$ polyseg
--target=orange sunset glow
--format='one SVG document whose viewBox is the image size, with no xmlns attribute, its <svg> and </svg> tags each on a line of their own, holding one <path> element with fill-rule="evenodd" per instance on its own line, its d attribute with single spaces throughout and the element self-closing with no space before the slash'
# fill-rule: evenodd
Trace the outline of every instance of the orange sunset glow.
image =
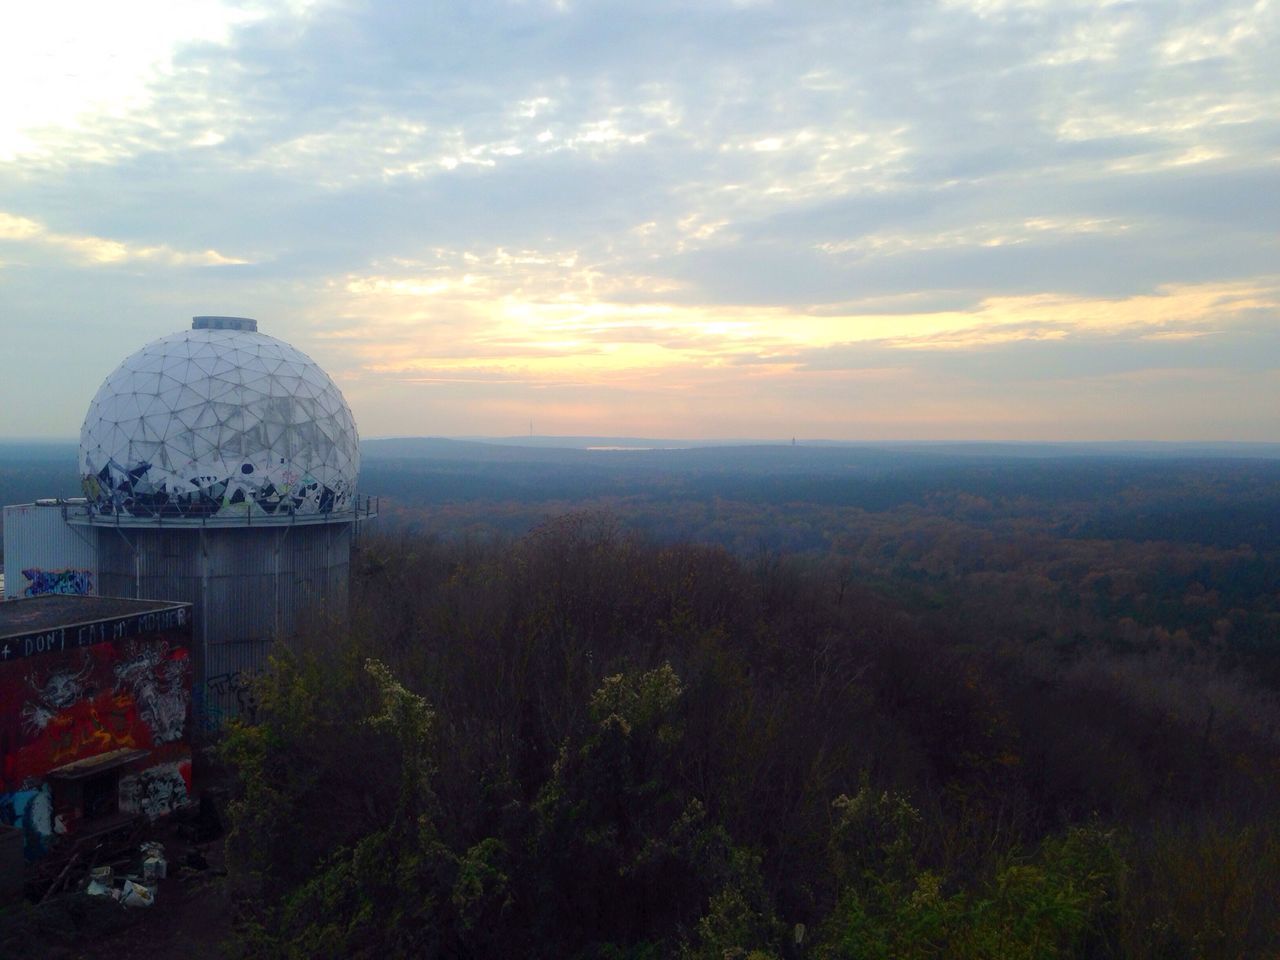
<svg viewBox="0 0 1280 960">
<path fill-rule="evenodd" d="M 83 28 L 68 36 L 48 13 L 30 10 L 3 68 L 39 94 L 0 117 L 0 271 L 6 343 L 27 360 L 0 384 L 1 436 L 65 436 L 108 365 L 101 338 L 141 343 L 198 312 L 248 313 L 335 372 L 366 435 L 504 435 L 525 433 L 701 437 L 875 439 L 1276 439 L 1280 370 L 1275 69 L 1265 41 L 1280 16 L 1271 3 L 1137 5 L 965 0 L 842 11 L 728 2 L 658 15 L 572 4 L 497 4 L 478 20 L 313 2 L 244 7 L 208 0 L 126 32 L 82 3 Z M 35 384 L 69 377 L 67 397 L 28 405 Z M 297 85 L 279 67 L 284 64 L 326 64 Z M 109 53 L 92 43 L 93 30 L 114 41 Z M 427 37 L 408 52 L 400 36 Z"/>
</svg>

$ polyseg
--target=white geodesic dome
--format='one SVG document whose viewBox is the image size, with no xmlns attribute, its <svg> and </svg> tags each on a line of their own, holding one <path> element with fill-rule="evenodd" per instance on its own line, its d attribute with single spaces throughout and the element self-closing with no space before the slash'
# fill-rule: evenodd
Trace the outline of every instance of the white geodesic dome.
<svg viewBox="0 0 1280 960">
<path fill-rule="evenodd" d="M 80 469 L 86 496 L 98 514 L 182 519 L 283 518 L 349 512 L 354 506 L 359 464 L 358 434 L 350 409 L 334 382 L 315 362 L 290 345 L 256 331 L 255 321 L 238 318 L 196 318 L 192 329 L 158 339 L 126 359 L 102 384 L 90 405 L 80 436 Z"/>
</svg>

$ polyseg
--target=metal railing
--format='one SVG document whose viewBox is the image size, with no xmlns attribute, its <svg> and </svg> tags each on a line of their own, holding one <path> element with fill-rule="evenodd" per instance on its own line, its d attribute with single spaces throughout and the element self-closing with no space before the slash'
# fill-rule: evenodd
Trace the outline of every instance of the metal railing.
<svg viewBox="0 0 1280 960">
<path fill-rule="evenodd" d="M 361 521 L 377 517 L 380 497 L 357 495 L 352 496 L 350 506 L 342 510 L 300 514 L 291 510 L 270 514 L 254 514 L 251 507 L 233 515 L 153 512 L 139 515 L 120 508 L 104 511 L 92 502 L 77 503 L 64 501 L 60 503 L 64 519 L 72 524 L 129 528 L 165 528 L 273 527 Z"/>
</svg>

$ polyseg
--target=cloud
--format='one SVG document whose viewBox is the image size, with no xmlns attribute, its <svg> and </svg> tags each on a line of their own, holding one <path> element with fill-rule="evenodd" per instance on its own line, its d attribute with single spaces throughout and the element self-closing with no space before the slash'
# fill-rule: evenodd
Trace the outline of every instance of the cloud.
<svg viewBox="0 0 1280 960">
<path fill-rule="evenodd" d="M 152 27 L 128 38 L 92 10 L 79 23 L 33 19 L 7 70 L 26 70 L 50 87 L 43 109 L 0 116 L 0 281 L 7 341 L 34 355 L 27 374 L 0 387 L 0 411 L 18 407 L 59 362 L 99 379 L 114 360 L 70 335 L 82 316 L 109 302 L 120 354 L 202 312 L 259 313 L 265 328 L 313 353 L 367 409 L 376 432 L 408 432 L 413 389 L 462 390 L 446 413 L 459 433 L 497 432 L 525 389 L 595 434 L 641 420 L 631 403 L 696 434 L 769 423 L 847 423 L 847 435 L 985 422 L 1002 399 L 1052 433 L 1053 395 L 1115 427 L 1115 414 L 1077 402 L 1078 378 L 1119 376 L 1133 392 L 1134 430 L 1167 432 L 1215 422 L 1151 401 L 1187 370 L 1266 396 L 1276 387 L 1259 358 L 1275 307 L 1276 222 L 1280 219 L 1280 76 L 1266 41 L 1280 25 L 1280 4 L 1243 0 L 1100 4 L 1078 0 L 984 0 L 808 6 L 740 3 L 608 5 L 484 1 L 451 7 L 381 3 L 201 3 L 181 12 L 155 8 Z M 0 432 L 70 432 L 86 398 L 68 395 L 31 422 L 0 424 Z M 1261 429 L 1224 398 L 1213 435 Z M 63 334 L 70 355 L 44 359 L 34 326 Z M 654 399 L 704 393 L 697 411 Z"/>
<path fill-rule="evenodd" d="M 0 211 L 0 245 L 7 241 L 58 251 L 86 264 L 113 264 L 131 261 L 147 261 L 173 266 L 221 266 L 243 264 L 247 261 L 226 256 L 213 249 L 195 252 L 177 251 L 165 245 L 139 246 L 97 236 L 59 233 L 30 218 L 17 216 Z"/>
</svg>

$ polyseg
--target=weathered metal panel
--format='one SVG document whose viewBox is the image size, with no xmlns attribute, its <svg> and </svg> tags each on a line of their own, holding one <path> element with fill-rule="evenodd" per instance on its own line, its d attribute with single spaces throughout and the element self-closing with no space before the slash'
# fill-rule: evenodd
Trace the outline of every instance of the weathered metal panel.
<svg viewBox="0 0 1280 960">
<path fill-rule="evenodd" d="M 288 638 L 307 625 L 347 618 L 351 539 L 350 523 L 288 526 L 192 529 L 99 528 L 101 583 L 119 595 L 184 600 L 195 607 L 197 656 L 195 698 L 198 712 L 208 724 L 218 725 L 227 716 L 242 715 L 249 677 L 264 665 L 273 641 Z"/>
<path fill-rule="evenodd" d="M 6 573 L 4 580 L 4 596 L 9 599 L 46 593 L 99 594 L 97 581 L 98 567 L 94 532 L 69 525 L 65 520 L 63 503 L 57 501 L 4 506 L 4 550 Z"/>
</svg>

